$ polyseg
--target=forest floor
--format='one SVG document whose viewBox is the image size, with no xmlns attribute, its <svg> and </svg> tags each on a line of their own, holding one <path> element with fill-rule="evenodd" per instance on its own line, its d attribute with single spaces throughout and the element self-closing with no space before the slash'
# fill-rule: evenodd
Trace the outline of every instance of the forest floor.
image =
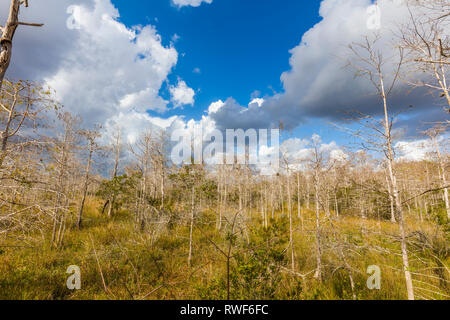
<svg viewBox="0 0 450 320">
<path fill-rule="evenodd" d="M 292 270 L 288 217 L 277 213 L 278 218 L 269 220 L 268 228 L 263 228 L 260 214 L 253 212 L 252 219 L 238 220 L 234 228 L 225 222 L 221 231 L 217 231 L 215 214 L 207 211 L 197 214 L 193 236 L 192 263 L 188 265 L 189 239 L 189 223 L 156 224 L 144 232 L 137 231 L 132 214 L 120 211 L 111 220 L 99 213 L 99 204 L 91 201 L 87 207 L 83 229 L 68 227 L 62 247 L 57 249 L 50 246 L 49 234 L 21 235 L 17 234 L 0 240 L 0 299 L 194 299 L 227 299 L 227 288 L 232 299 L 353 299 L 349 276 L 354 278 L 354 293 L 357 299 L 406 299 L 406 289 L 401 261 L 398 225 L 385 221 L 349 217 L 329 218 L 322 214 L 321 225 L 322 281 L 314 277 L 317 256 L 315 212 L 302 209 L 302 220 L 293 215 L 294 270 Z M 412 220 L 407 221 L 411 269 L 417 299 L 450 299 L 450 280 L 449 232 L 442 226 L 437 229 L 436 224 Z M 73 264 L 81 269 L 81 290 L 68 290 L 66 283 L 69 275 L 66 270 Z M 376 265 L 381 269 L 381 289 L 368 289 L 368 267 Z M 229 259 L 230 271 L 227 275 L 227 255 Z"/>
</svg>

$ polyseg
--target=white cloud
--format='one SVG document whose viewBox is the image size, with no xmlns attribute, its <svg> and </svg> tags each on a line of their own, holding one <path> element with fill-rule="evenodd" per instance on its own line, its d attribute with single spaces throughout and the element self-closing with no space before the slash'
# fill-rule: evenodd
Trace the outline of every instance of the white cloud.
<svg viewBox="0 0 450 320">
<path fill-rule="evenodd" d="M 76 6 L 75 22 L 80 29 L 63 31 L 71 36 L 73 32 L 78 36 L 65 56 L 58 71 L 46 79 L 47 83 L 56 90 L 58 99 L 73 112 L 78 113 L 90 123 L 95 122 L 102 123 L 119 112 L 129 112 L 133 110 L 144 113 L 148 110 L 153 110 L 161 112 L 166 110 L 167 101 L 159 96 L 159 91 L 163 83 L 177 62 L 178 56 L 177 51 L 172 47 L 164 47 L 161 42 L 161 38 L 153 26 L 148 26 L 128 28 L 118 20 L 119 13 L 109 0 L 93 0 L 93 7 L 83 6 Z"/>
<path fill-rule="evenodd" d="M 46 6 L 33 5 L 21 11 L 22 21 L 45 22 L 45 28 L 30 28 L 22 27 L 16 32 L 14 58 L 8 73 L 9 77 L 44 80 L 56 90 L 57 97 L 69 112 L 81 115 L 87 125 L 98 123 L 102 124 L 106 133 L 105 142 L 114 131 L 120 128 L 126 142 L 134 142 L 144 131 L 165 129 L 169 132 L 175 128 L 187 127 L 187 123 L 182 117 L 174 116 L 166 119 L 149 115 L 147 111 L 152 110 L 160 112 L 166 111 L 168 102 L 159 95 L 162 86 L 178 61 L 178 54 L 174 46 L 163 46 L 161 37 L 152 25 L 128 27 L 119 21 L 119 12 L 109 0 L 46 0 Z M 176 86 L 172 86 L 172 101 L 176 104 L 193 104 L 195 92 L 180 80 Z M 0 18 L 4 20 L 9 4 L 3 1 L 0 4 Z M 214 123 L 209 118 L 202 121 L 210 130 Z M 68 20 L 77 28 L 67 29 Z M 68 6 L 72 8 L 68 14 Z"/>
<path fill-rule="evenodd" d="M 158 117 L 152 117 L 145 113 L 132 111 L 126 113 L 120 112 L 107 120 L 104 126 L 105 136 L 105 140 L 113 136 L 114 132 L 120 129 L 121 133 L 124 138 L 125 142 L 133 144 L 139 137 L 142 133 L 150 130 L 154 131 L 163 130 L 161 129 L 167 130 L 178 121 L 183 121 L 180 117 L 174 116 L 167 119 L 163 119 Z"/>
<path fill-rule="evenodd" d="M 172 3 L 177 6 L 179 7 L 190 6 L 194 7 L 198 7 L 204 2 L 208 4 L 210 4 L 214 1 L 212 0 L 172 0 Z"/>
<path fill-rule="evenodd" d="M 119 21 L 119 12 L 109 0 L 45 0 L 45 6 L 31 3 L 29 8 L 23 8 L 21 12 L 21 20 L 46 23 L 43 28 L 20 27 L 16 32 L 13 60 L 7 76 L 17 78 L 43 80 L 55 89 L 57 97 L 67 110 L 83 117 L 87 126 L 97 123 L 103 124 L 107 127 L 118 121 L 122 127 L 130 128 L 130 136 L 153 125 L 165 126 L 164 122 L 175 122 L 174 118 L 164 119 L 148 116 L 147 111 L 165 112 L 169 102 L 162 98 L 159 93 L 163 84 L 177 63 L 178 53 L 172 45 L 164 46 L 161 38 L 154 26 L 148 25 L 144 26 L 128 27 Z M 184 82 L 180 82 L 174 92 L 174 103 L 193 103 L 194 92 L 186 86 Z M 9 3 L 2 1 L 0 5 L 0 18 L 4 21 Z M 70 25 L 77 28 L 68 29 L 68 20 Z"/>
<path fill-rule="evenodd" d="M 176 50 L 172 47 L 164 47 L 161 43 L 161 38 L 153 26 L 148 26 L 128 28 L 118 20 L 119 13 L 109 0 L 94 0 L 93 9 L 86 6 L 76 6 L 76 23 L 80 29 L 64 31 L 68 33 L 77 33 L 78 39 L 73 44 L 71 50 L 66 55 L 59 70 L 53 75 L 46 79 L 47 83 L 56 90 L 57 97 L 72 111 L 80 114 L 90 122 L 101 122 L 111 117 L 119 111 L 125 112 L 133 110 L 144 112 L 148 110 L 165 111 L 167 102 L 159 96 L 159 91 L 163 83 L 177 62 L 178 55 Z"/>
<path fill-rule="evenodd" d="M 299 45 L 291 50 L 290 69 L 281 75 L 283 92 L 267 98 L 260 108 L 242 106 L 232 99 L 228 99 L 220 111 L 212 116 L 220 127 L 229 127 L 235 123 L 237 127 L 251 128 L 270 127 L 282 120 L 285 128 L 295 128 L 307 118 L 315 117 L 338 119 L 345 117 L 346 112 L 356 110 L 370 114 L 380 114 L 383 110 L 372 84 L 368 80 L 361 78 L 355 79 L 355 72 L 351 67 L 345 68 L 349 54 L 348 45 L 354 42 L 361 42 L 365 35 L 374 35 L 374 31 L 367 29 L 367 21 L 369 17 L 367 10 L 374 2 L 370 0 L 325 0 L 321 2 L 320 13 L 322 20 L 304 34 Z M 393 30 L 410 17 L 407 8 L 398 1 L 386 0 L 378 0 L 382 16 L 380 33 L 383 39 L 378 46 L 386 58 L 394 55 L 396 49 L 392 46 Z M 430 95 L 425 95 L 420 91 L 396 90 L 390 97 L 389 101 L 392 112 L 403 110 L 406 106 L 414 105 L 416 111 L 427 109 L 432 103 Z M 393 75 L 388 73 L 392 68 L 386 63 L 386 84 Z M 400 81 L 399 85 L 406 85 Z"/>
<path fill-rule="evenodd" d="M 232 98 L 228 98 L 219 109 L 214 110 L 214 112 L 210 112 L 210 115 L 217 124 L 219 128 L 224 129 L 240 128 L 243 129 L 253 128 L 257 129 L 264 128 L 270 128 L 272 123 L 276 122 L 279 117 L 274 113 L 268 112 L 267 103 L 273 103 L 276 98 L 272 97 L 261 105 L 254 100 L 246 107 L 240 105 L 237 101 Z M 278 109 L 279 112 L 283 113 L 285 111 Z"/>
<path fill-rule="evenodd" d="M 219 100 L 210 104 L 208 111 L 208 114 L 216 113 L 226 104 L 221 100 Z"/>
<path fill-rule="evenodd" d="M 401 141 L 395 144 L 395 148 L 398 155 L 398 160 L 409 161 L 420 161 L 424 160 L 429 159 L 430 154 L 434 152 L 435 150 L 431 140 L 427 139 L 420 139 L 422 140 L 408 141 Z"/>
<path fill-rule="evenodd" d="M 177 86 L 170 86 L 169 91 L 171 95 L 171 100 L 173 103 L 175 107 L 181 107 L 185 105 L 193 105 L 195 101 L 194 99 L 195 93 L 193 89 L 188 87 L 186 83 L 182 80 L 178 80 L 178 82 Z"/>
<path fill-rule="evenodd" d="M 193 125 L 179 116 L 166 119 L 151 117 L 147 114 L 148 109 L 162 112 L 167 109 L 168 102 L 159 95 L 161 87 L 177 63 L 178 53 L 172 45 L 164 46 L 156 29 L 152 25 L 129 28 L 119 21 L 119 13 L 109 0 L 46 0 L 46 7 L 31 3 L 28 9 L 24 8 L 21 13 L 23 21 L 44 22 L 44 28 L 30 28 L 20 27 L 16 34 L 13 60 L 8 76 L 32 79 L 45 79 L 56 89 L 59 98 L 69 111 L 79 114 L 90 123 L 96 122 L 110 124 L 116 121 L 129 128 L 131 138 L 146 128 L 156 126 L 168 128 Z M 343 55 L 346 44 L 358 40 L 366 30 L 366 8 L 371 4 L 371 0 L 324 0 L 321 5 L 320 14 L 323 19 L 303 36 L 302 42 L 291 51 L 290 70 L 281 76 L 284 92 L 271 97 L 257 98 L 260 94 L 255 92 L 249 105 L 242 106 L 232 98 L 215 102 L 210 105 L 207 116 L 200 120 L 210 129 L 216 126 L 220 128 L 268 128 L 282 119 L 285 127 L 295 127 L 307 116 L 334 116 L 337 110 L 350 109 L 365 106 L 368 111 L 379 110 L 378 102 L 366 94 L 372 90 L 362 81 L 353 79 L 353 71 L 342 69 L 343 63 L 338 57 Z M 180 79 L 176 85 L 169 86 L 172 101 L 177 107 L 194 103 L 195 92 Z M 380 0 L 383 17 L 383 33 L 390 27 L 389 21 L 399 22 L 405 13 L 393 1 Z M 66 26 L 67 15 L 66 10 L 69 5 L 74 5 L 76 9 L 75 21 L 81 29 L 69 30 Z M 203 2 L 212 4 L 212 0 L 172 0 L 178 6 L 199 6 Z M 0 18 L 4 19 L 9 3 L 3 0 L 0 4 Z M 404 107 L 401 96 L 390 101 Z M 304 148 L 296 151 L 302 153 Z"/>
<path fill-rule="evenodd" d="M 250 103 L 249 105 L 256 104 L 260 107 L 262 106 L 265 101 L 264 99 L 260 98 L 254 98 Z"/>
<path fill-rule="evenodd" d="M 319 148 L 319 152 L 323 153 L 323 158 L 332 161 L 342 162 L 347 160 L 348 156 L 342 148 L 333 141 L 329 143 L 323 143 L 321 137 L 314 133 L 310 139 L 305 139 L 293 138 L 283 141 L 280 147 L 280 151 L 282 155 L 282 166 L 285 166 L 285 160 L 288 163 L 291 170 L 298 170 L 305 169 L 311 161 L 313 157 L 313 145 L 317 144 Z"/>
<path fill-rule="evenodd" d="M 87 5 L 92 5 L 92 0 L 45 0 L 46 3 L 39 3 L 44 1 L 31 1 L 28 8 L 22 7 L 20 13 L 20 21 L 30 22 L 44 23 L 44 26 L 39 28 L 33 27 L 19 26 L 14 37 L 14 50 L 11 63 L 6 76 L 16 79 L 42 80 L 46 76 L 53 74 L 59 67 L 67 52 L 71 51 L 73 42 L 77 42 L 78 34 L 74 32 L 69 33 L 65 23 L 70 16 L 65 12 L 69 6 L 82 4 Z M 6 21 L 11 1 L 0 1 L 0 20 L 2 25 Z"/>
</svg>

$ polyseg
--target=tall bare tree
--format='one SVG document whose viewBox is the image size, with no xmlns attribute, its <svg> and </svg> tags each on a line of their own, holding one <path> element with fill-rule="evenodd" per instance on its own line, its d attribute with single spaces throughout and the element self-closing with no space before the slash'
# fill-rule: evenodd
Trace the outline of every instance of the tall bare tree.
<svg viewBox="0 0 450 320">
<path fill-rule="evenodd" d="M 448 190 L 446 174 L 447 175 L 446 165 L 443 157 L 441 153 L 441 149 L 439 143 L 439 136 L 445 131 L 445 127 L 440 126 L 427 130 L 425 133 L 431 139 L 436 156 L 439 167 L 439 175 L 442 182 L 443 194 L 444 201 L 446 209 L 448 219 L 450 219 L 450 208 Z"/>
<path fill-rule="evenodd" d="M 7 70 L 10 64 L 12 54 L 13 40 L 16 30 L 19 25 L 34 26 L 40 27 L 44 25 L 42 24 L 20 22 L 19 17 L 20 7 L 23 5 L 28 8 L 28 0 L 11 0 L 10 8 L 8 17 L 6 22 L 4 26 L 0 26 L 1 37 L 0 42 L 0 90 L 1 90 L 4 78 Z"/>
<path fill-rule="evenodd" d="M 323 250 L 321 242 L 321 232 L 320 201 L 321 175 L 324 168 L 324 156 L 320 149 L 320 141 L 317 137 L 313 137 L 313 143 L 312 154 L 309 163 L 311 169 L 313 173 L 314 193 L 315 201 L 315 209 L 316 231 L 316 267 L 315 278 L 322 282 L 323 265 L 322 267 L 322 256 Z"/>
<path fill-rule="evenodd" d="M 78 217 L 77 226 L 80 230 L 82 226 L 82 217 L 86 199 L 90 180 L 92 163 L 94 154 L 98 149 L 97 139 L 100 137 L 100 133 L 96 130 L 84 130 L 80 132 L 80 135 L 84 137 L 87 141 L 88 152 L 85 173 L 84 177 L 82 193 L 82 197 L 78 213 Z"/>
<path fill-rule="evenodd" d="M 67 214 L 69 210 L 69 205 L 72 200 L 71 184 L 71 178 L 74 174 L 75 160 L 75 153 L 79 138 L 77 131 L 80 121 L 80 117 L 75 117 L 67 112 L 57 114 L 61 125 L 63 133 L 51 138 L 47 148 L 51 157 L 50 162 L 54 168 L 55 174 L 55 181 L 51 183 L 54 187 L 53 193 L 56 194 L 54 201 L 53 219 L 53 223 L 51 241 L 55 247 L 60 247 L 63 241 L 65 231 L 67 222 Z"/>
<path fill-rule="evenodd" d="M 450 85 L 449 80 L 450 74 L 450 34 L 448 30 L 450 29 L 450 16 L 448 15 L 449 7 L 448 1 L 434 0 L 432 1 L 411 1 L 407 2 L 410 16 L 408 23 L 403 25 L 400 30 L 400 41 L 401 45 L 405 50 L 409 59 L 409 64 L 414 78 L 407 81 L 415 87 L 423 87 L 439 92 L 440 96 L 446 99 L 447 109 L 450 113 Z"/>
<path fill-rule="evenodd" d="M 385 59 L 381 50 L 378 45 L 381 38 L 379 34 L 374 34 L 374 37 L 366 36 L 363 42 L 348 45 L 353 57 L 348 62 L 356 71 L 357 76 L 366 77 L 373 85 L 376 90 L 381 102 L 383 113 L 383 117 L 378 119 L 369 115 L 364 115 L 360 117 L 359 123 L 363 125 L 364 130 L 353 130 L 353 134 L 363 140 L 363 144 L 374 150 L 380 151 L 384 153 L 386 159 L 386 163 L 392 194 L 394 200 L 396 215 L 399 221 L 403 267 L 407 290 L 408 300 L 414 300 L 414 289 L 409 265 L 404 216 L 395 167 L 395 155 L 393 145 L 393 135 L 392 130 L 394 117 L 392 117 L 390 113 L 388 100 L 396 85 L 399 78 L 404 59 L 404 52 L 402 48 L 398 49 L 398 58 L 393 57 L 389 59 Z"/>
<path fill-rule="evenodd" d="M 119 163 L 121 152 L 122 145 L 121 142 L 121 130 L 119 127 L 116 133 L 115 133 L 113 145 L 114 157 L 114 162 L 112 174 L 112 179 L 114 180 L 117 178 L 119 169 Z M 108 212 L 108 217 L 110 218 L 113 216 L 114 212 L 114 207 L 116 200 L 116 196 L 117 196 L 114 192 L 109 200 L 108 198 L 109 205 Z"/>
</svg>

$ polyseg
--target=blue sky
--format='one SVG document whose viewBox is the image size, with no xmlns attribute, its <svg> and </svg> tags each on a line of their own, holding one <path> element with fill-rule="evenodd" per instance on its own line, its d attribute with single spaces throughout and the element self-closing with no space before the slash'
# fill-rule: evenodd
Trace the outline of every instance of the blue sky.
<svg viewBox="0 0 450 320">
<path fill-rule="evenodd" d="M 181 38 L 174 44 L 179 53 L 185 55 L 180 57 L 174 73 L 169 76 L 173 82 L 178 76 L 185 80 L 189 86 L 198 90 L 194 107 L 185 107 L 183 111 L 175 110 L 166 114 L 168 116 L 182 113 L 188 117 L 199 118 L 212 102 L 232 96 L 243 105 L 248 104 L 253 93 L 258 90 L 261 95 L 272 94 L 274 90 L 278 92 L 282 90 L 280 79 L 281 73 L 289 69 L 289 50 L 298 45 L 303 34 L 319 21 L 319 0 L 304 1 L 294 0 L 244 0 L 217 0 L 210 4 L 204 4 L 199 7 L 187 7 L 178 8 L 167 0 L 139 1 L 138 5 L 127 0 L 112 0 L 122 14 L 120 20 L 128 26 L 143 24 L 151 24 L 155 26 L 162 37 L 164 45 L 168 45 L 175 34 Z M 198 67 L 202 72 L 198 75 L 192 71 Z"/>
<path fill-rule="evenodd" d="M 269 96 L 284 91 L 280 79 L 281 74 L 289 69 L 290 50 L 299 44 L 304 33 L 320 21 L 319 10 L 321 0 L 300 1 L 296 0 L 260 0 L 237 0 L 215 1 L 211 4 L 203 4 L 199 7 L 184 6 L 180 9 L 167 0 L 140 1 L 138 7 L 126 0 L 111 0 L 121 13 L 120 21 L 130 27 L 135 25 L 146 24 L 154 25 L 162 37 L 162 43 L 169 46 L 172 41 L 180 56 L 178 62 L 169 78 L 174 83 L 179 76 L 196 90 L 195 105 L 165 112 L 164 117 L 179 115 L 199 120 L 211 103 L 220 99 L 225 100 L 229 97 L 233 97 L 242 105 L 248 104 L 253 97 Z M 332 139 L 338 142 L 345 142 L 347 136 L 333 129 L 326 120 L 309 119 L 306 123 L 284 134 L 284 137 L 310 137 L 313 131 L 327 140 Z M 166 84 L 161 88 L 161 95 L 169 99 Z M 156 112 L 149 111 L 151 115 L 159 116 Z M 197 68 L 201 73 L 193 72 Z"/>
<path fill-rule="evenodd" d="M 42 0 L 45 5 L 26 8 L 21 13 L 22 20 L 44 22 L 44 28 L 19 28 L 15 37 L 13 61 L 6 76 L 15 79 L 28 79 L 41 81 L 55 89 L 55 97 L 69 111 L 82 117 L 87 126 L 99 123 L 109 130 L 121 125 L 130 141 L 151 128 L 163 128 L 170 131 L 180 127 L 189 127 L 194 121 L 210 128 L 226 129 L 274 128 L 282 121 L 286 130 L 283 138 L 310 139 L 314 133 L 320 135 L 325 143 L 335 142 L 341 146 L 350 144 L 353 140 L 329 124 L 339 122 L 348 111 L 357 110 L 378 117 L 383 109 L 370 81 L 354 77 L 354 70 L 344 66 L 354 58 L 349 55 L 348 45 L 374 33 L 368 26 L 373 0 L 200 0 Z M 423 139 L 420 134 L 425 124 L 445 117 L 438 101 L 416 90 L 411 92 L 403 81 L 389 98 L 390 111 L 395 112 L 414 106 L 394 128 L 399 132 L 404 131 L 403 141 Z M 378 0 L 382 24 L 377 31 L 385 40 L 379 48 L 386 57 L 394 56 L 392 27 L 408 18 L 408 11 L 398 1 Z M 8 2 L 0 2 L 0 18 L 4 20 Z M 264 98 L 256 104 L 248 104 L 255 97 Z M 180 7 L 173 3 L 194 4 Z M 392 69 L 386 68 L 387 80 Z"/>
</svg>

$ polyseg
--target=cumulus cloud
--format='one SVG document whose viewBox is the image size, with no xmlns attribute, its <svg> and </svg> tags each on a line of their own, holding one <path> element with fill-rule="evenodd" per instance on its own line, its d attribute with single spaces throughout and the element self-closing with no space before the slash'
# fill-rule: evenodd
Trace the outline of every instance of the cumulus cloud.
<svg viewBox="0 0 450 320">
<path fill-rule="evenodd" d="M 106 143 L 109 137 L 113 137 L 115 132 L 120 131 L 124 141 L 131 144 L 135 143 L 143 132 L 150 131 L 167 130 L 177 123 L 184 120 L 177 116 L 174 116 L 166 119 L 157 117 L 152 117 L 145 113 L 133 111 L 125 113 L 120 112 L 107 120 L 104 126 L 105 133 L 104 138 Z"/>
<path fill-rule="evenodd" d="M 218 101 L 211 103 L 208 109 L 208 114 L 217 113 L 225 104 L 222 100 L 218 100 Z"/>
<path fill-rule="evenodd" d="M 212 0 L 172 0 L 172 3 L 178 7 L 181 7 L 179 8 L 186 6 L 199 7 L 203 2 L 209 4 L 210 4 L 214 1 Z"/>
<path fill-rule="evenodd" d="M 230 97 L 220 111 L 211 115 L 220 127 L 227 127 L 236 122 L 236 127 L 270 127 L 282 122 L 285 128 L 295 128 L 311 117 L 338 120 L 346 117 L 346 112 L 357 110 L 368 114 L 377 115 L 383 111 L 376 90 L 368 80 L 363 78 L 355 78 L 355 70 L 350 67 L 345 67 L 350 56 L 349 44 L 363 41 L 364 36 L 374 37 L 374 31 L 367 28 L 367 21 L 370 16 L 367 10 L 374 2 L 370 0 L 323 0 L 319 12 L 322 20 L 304 34 L 299 45 L 291 50 L 290 69 L 281 75 L 283 91 L 271 97 L 266 97 L 264 102 L 258 104 L 260 108 L 242 106 Z M 377 49 L 381 51 L 386 59 L 393 57 L 391 64 L 386 63 L 385 67 L 387 84 L 392 78 L 392 66 L 396 61 L 396 50 L 392 44 L 394 37 L 392 32 L 401 22 L 406 22 L 409 16 L 407 8 L 398 1 L 378 0 L 382 16 L 381 29 L 377 31 L 381 36 Z M 391 109 L 394 113 L 413 105 L 418 112 L 433 105 L 433 98 L 422 90 L 407 91 L 405 83 L 399 82 L 398 90 L 393 91 L 389 99 Z"/>
<path fill-rule="evenodd" d="M 285 140 L 281 145 L 280 149 L 283 159 L 290 165 L 291 169 L 297 169 L 304 168 L 313 157 L 314 145 L 318 145 L 318 151 L 324 154 L 324 158 L 327 158 L 332 161 L 337 161 L 341 162 L 346 160 L 349 157 L 346 153 L 336 142 L 324 143 L 319 135 L 314 134 L 308 139 L 293 138 Z"/>
<path fill-rule="evenodd" d="M 152 25 L 128 27 L 119 21 L 120 14 L 110 0 L 46 0 L 44 5 L 31 3 L 29 8 L 22 8 L 21 21 L 46 23 L 43 28 L 19 27 L 15 37 L 13 60 L 7 76 L 15 79 L 19 78 L 44 81 L 56 91 L 57 99 L 64 105 L 66 110 L 81 116 L 87 126 L 97 123 L 102 124 L 107 132 L 113 131 L 119 126 L 123 128 L 123 134 L 132 140 L 141 132 L 151 128 L 164 127 L 183 120 L 179 117 L 164 119 L 147 115 L 149 110 L 162 113 L 168 109 L 168 101 L 161 97 L 160 91 L 178 60 L 178 53 L 172 44 L 164 47 L 161 37 Z M 172 101 L 176 106 L 194 103 L 194 91 L 188 87 L 184 81 L 179 81 L 176 86 L 172 86 Z M 0 18 L 4 20 L 10 3 L 3 0 L 0 4 Z"/>
<path fill-rule="evenodd" d="M 274 120 L 273 115 L 264 108 L 264 104 L 260 105 L 257 103 L 251 103 L 246 107 L 241 106 L 234 98 L 228 98 L 226 101 L 219 104 L 215 104 L 209 108 L 209 115 L 217 124 L 220 129 L 225 129 L 240 128 L 244 129 L 253 128 L 257 129 L 262 128 L 268 128 Z"/>
<path fill-rule="evenodd" d="M 77 28 L 65 33 L 77 33 L 77 40 L 73 44 L 70 52 L 67 52 L 57 72 L 53 75 L 46 78 L 46 82 L 55 89 L 59 100 L 69 107 L 74 109 L 90 121 L 102 122 L 120 111 L 125 112 L 131 110 L 142 112 L 149 110 L 165 111 L 167 102 L 159 96 L 159 91 L 163 83 L 177 62 L 178 54 L 174 47 L 164 47 L 161 42 L 161 38 L 153 26 L 140 26 L 129 28 L 118 21 L 119 13 L 109 0 L 94 0 L 92 8 L 81 5 L 73 7 L 77 14 L 73 18 Z"/>
<path fill-rule="evenodd" d="M 265 101 L 264 99 L 260 98 L 254 98 L 250 103 L 249 105 L 253 104 L 257 104 L 260 108 L 262 106 Z"/>
<path fill-rule="evenodd" d="M 436 145 L 429 139 L 417 139 L 419 140 L 405 141 L 400 141 L 395 144 L 395 148 L 398 155 L 398 160 L 409 161 L 416 161 L 429 160 L 435 156 L 436 149 Z M 449 139 L 449 135 L 445 135 L 437 138 L 437 142 L 439 146 L 441 153 L 448 152 L 449 144 L 448 146 Z"/>
<path fill-rule="evenodd" d="M 104 123 L 109 131 L 117 124 L 129 128 L 126 136 L 133 140 L 142 131 L 153 126 L 171 129 L 181 127 L 190 128 L 197 122 L 184 120 L 181 116 L 167 119 L 149 116 L 147 110 L 164 112 L 169 102 L 160 96 L 161 87 L 177 63 L 179 55 L 173 45 L 164 46 L 156 29 L 152 25 L 128 27 L 119 21 L 119 12 L 109 0 L 46 0 L 46 6 L 31 3 L 30 8 L 21 10 L 21 21 L 45 22 L 44 28 L 20 27 L 16 34 L 12 64 L 8 72 L 8 77 L 40 80 L 45 79 L 57 92 L 58 97 L 68 110 L 80 115 L 90 123 Z M 367 7 L 373 3 L 369 0 L 323 0 L 319 12 L 323 20 L 305 33 L 300 44 L 291 51 L 290 70 L 280 75 L 284 92 L 262 99 L 256 91 L 250 103 L 242 105 L 232 98 L 211 103 L 206 115 L 199 122 L 209 128 L 274 128 L 281 121 L 286 128 L 296 127 L 309 117 L 339 118 L 341 111 L 356 109 L 370 113 L 377 113 L 380 109 L 378 100 L 368 82 L 355 78 L 353 70 L 343 68 L 348 51 L 346 45 L 361 38 L 367 31 Z M 177 84 L 169 85 L 171 100 L 175 108 L 195 103 L 195 91 L 180 79 Z M 383 16 L 381 33 L 385 34 L 393 21 L 400 22 L 405 16 L 404 8 L 397 6 L 395 1 L 379 0 Z M 430 96 L 422 97 L 414 93 L 406 96 L 396 91 L 389 102 L 397 109 L 413 104 L 419 108 L 429 103 Z M 199 6 L 203 2 L 212 4 L 212 0 L 173 0 L 174 4 L 180 6 Z M 0 4 L 0 18 L 4 21 L 9 3 L 3 0 Z M 386 54 L 392 53 L 390 43 L 383 43 Z M 67 26 L 67 19 L 77 27 L 69 30 Z M 420 118 L 423 114 L 416 112 L 415 116 Z"/>
<path fill-rule="evenodd" d="M 195 101 L 194 100 L 195 93 L 193 89 L 188 87 L 186 83 L 184 81 L 180 80 L 179 80 L 177 85 L 175 86 L 170 86 L 169 91 L 171 95 L 171 100 L 173 103 L 175 107 L 181 107 L 185 105 L 193 105 Z"/>
<path fill-rule="evenodd" d="M 344 115 L 343 111 L 357 110 L 371 114 L 381 113 L 380 100 L 372 84 L 366 79 L 361 77 L 355 78 L 355 69 L 345 66 L 348 60 L 358 64 L 356 57 L 352 56 L 348 46 L 353 43 L 360 43 L 364 41 L 364 37 L 375 38 L 374 31 L 367 29 L 367 21 L 369 17 L 367 10 L 373 3 L 369 0 L 324 0 L 321 4 L 319 13 L 323 20 L 303 35 L 301 43 L 291 51 L 290 70 L 282 74 L 281 78 L 285 92 L 282 100 L 282 105 L 298 110 L 304 115 L 321 117 L 338 118 Z M 409 16 L 406 6 L 391 0 L 378 0 L 382 16 L 381 29 L 377 31 L 381 38 L 374 48 L 382 53 L 386 61 L 384 68 L 386 84 L 392 79 L 394 67 L 399 58 L 392 43 L 394 35 L 391 31 L 396 29 L 397 24 L 407 20 Z M 407 95 L 404 90 L 396 90 L 390 98 L 391 108 L 396 109 L 404 108 L 413 102 L 423 107 L 425 99 L 418 99 L 418 95 Z"/>
<path fill-rule="evenodd" d="M 92 6 L 92 0 L 46 0 L 44 4 L 31 0 L 29 8 L 21 7 L 20 20 L 27 22 L 44 23 L 44 26 L 39 28 L 33 27 L 19 26 L 15 34 L 12 60 L 6 76 L 15 79 L 42 80 L 43 77 L 53 74 L 59 67 L 66 54 L 72 50 L 72 43 L 76 42 L 78 37 L 77 33 L 69 33 L 66 26 L 66 23 L 69 17 L 67 13 L 67 8 L 72 5 L 79 5 Z M 0 21 L 6 21 L 11 1 L 0 1 Z"/>
<path fill-rule="evenodd" d="M 397 151 L 399 160 L 414 161 L 420 161 L 426 159 L 429 152 L 432 152 L 432 146 L 429 140 L 415 140 L 417 141 L 406 142 L 402 141 L 397 143 L 395 147 Z"/>
</svg>

